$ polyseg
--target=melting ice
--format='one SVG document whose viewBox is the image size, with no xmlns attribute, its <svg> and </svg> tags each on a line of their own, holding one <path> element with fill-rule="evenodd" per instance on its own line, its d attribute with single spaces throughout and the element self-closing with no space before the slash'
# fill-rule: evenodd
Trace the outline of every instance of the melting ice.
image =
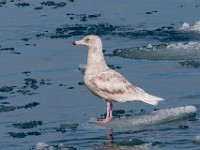
<svg viewBox="0 0 200 150">
<path fill-rule="evenodd" d="M 125 58 L 136 59 L 158 60 L 200 60 L 200 43 L 198 42 L 186 42 L 188 43 L 178 42 L 180 43 L 164 44 L 152 45 L 150 44 L 146 46 L 129 48 L 117 49 L 113 51 L 114 56 L 117 56 Z"/>
<path fill-rule="evenodd" d="M 181 31 L 186 32 L 195 32 L 200 33 L 200 21 L 198 21 L 193 25 L 188 24 L 190 23 L 184 22 L 180 29 Z"/>
<path fill-rule="evenodd" d="M 124 118 L 117 118 L 106 124 L 104 126 L 108 128 L 112 128 L 129 129 L 139 129 L 147 127 L 151 125 L 162 124 L 168 122 L 179 120 L 191 117 L 194 117 L 197 110 L 195 106 L 186 106 L 184 107 L 179 107 L 167 109 L 160 110 L 154 111 L 153 112 L 148 114 L 132 116 Z"/>
</svg>

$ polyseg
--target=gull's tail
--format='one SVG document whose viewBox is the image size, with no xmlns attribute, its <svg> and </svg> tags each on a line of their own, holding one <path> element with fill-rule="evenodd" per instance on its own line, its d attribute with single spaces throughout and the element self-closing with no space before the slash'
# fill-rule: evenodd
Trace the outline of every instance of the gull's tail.
<svg viewBox="0 0 200 150">
<path fill-rule="evenodd" d="M 152 105 L 157 105 L 159 102 L 165 100 L 163 98 L 151 95 L 147 93 L 144 93 L 146 94 L 142 96 L 141 101 Z"/>
</svg>

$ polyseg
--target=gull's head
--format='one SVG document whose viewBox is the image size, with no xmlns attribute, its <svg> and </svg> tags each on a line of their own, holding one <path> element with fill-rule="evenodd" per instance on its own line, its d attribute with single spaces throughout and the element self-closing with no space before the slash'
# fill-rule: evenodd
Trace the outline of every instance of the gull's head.
<svg viewBox="0 0 200 150">
<path fill-rule="evenodd" d="M 102 43 L 100 38 L 98 36 L 94 35 L 90 35 L 86 36 L 82 39 L 78 41 L 74 41 L 73 44 L 74 45 L 83 45 L 88 47 L 89 48 L 95 48 L 102 47 Z"/>
</svg>

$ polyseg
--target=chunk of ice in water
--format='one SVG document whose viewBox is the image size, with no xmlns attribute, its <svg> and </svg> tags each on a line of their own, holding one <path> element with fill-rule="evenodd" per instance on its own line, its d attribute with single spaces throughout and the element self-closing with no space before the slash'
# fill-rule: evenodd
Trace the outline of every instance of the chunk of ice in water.
<svg viewBox="0 0 200 150">
<path fill-rule="evenodd" d="M 148 44 L 147 47 L 148 49 L 152 49 L 153 48 L 152 44 Z"/>
<path fill-rule="evenodd" d="M 179 107 L 167 109 L 160 110 L 154 111 L 151 113 L 147 114 L 137 115 L 129 117 L 123 118 L 117 118 L 106 124 L 102 126 L 104 126 L 108 128 L 119 128 L 124 129 L 128 128 L 133 129 L 139 129 L 150 126 L 151 125 L 161 124 L 169 122 L 187 118 L 189 117 L 193 117 L 195 114 L 195 113 L 197 110 L 195 106 L 186 106 L 184 107 Z"/>
<path fill-rule="evenodd" d="M 195 32 L 199 33 L 200 31 L 200 21 L 199 21 L 195 22 L 195 24 L 193 26 L 188 23 L 184 22 L 180 29 L 181 31 L 186 32 Z"/>
<path fill-rule="evenodd" d="M 47 144 L 42 142 L 38 142 L 40 143 L 37 143 L 36 148 L 36 150 L 59 150 L 57 149 L 61 150 L 65 150 L 66 148 L 63 147 L 65 146 L 61 143 L 57 146 L 50 146 Z M 67 147 L 67 149 L 68 149 L 68 148 Z"/>
<path fill-rule="evenodd" d="M 87 122 L 90 123 L 96 123 L 97 121 L 97 119 L 95 118 L 89 118 L 91 119 Z"/>
<path fill-rule="evenodd" d="M 79 64 L 79 68 L 78 68 L 81 73 L 84 74 L 87 66 L 86 64 Z"/>
<path fill-rule="evenodd" d="M 48 144 L 42 142 L 38 142 L 40 143 L 37 143 L 36 148 L 36 150 L 48 150 Z"/>
<path fill-rule="evenodd" d="M 164 44 L 152 45 L 150 44 L 146 46 L 129 48 L 117 49 L 116 48 L 113 52 L 114 56 L 117 56 L 125 58 L 136 59 L 158 60 L 200 60 L 200 42 L 195 42 L 191 41 L 185 43 L 181 42 L 168 44 Z"/>
<path fill-rule="evenodd" d="M 199 21 L 195 23 L 193 27 L 192 27 L 194 31 L 196 31 L 200 32 L 200 21 Z"/>
<path fill-rule="evenodd" d="M 181 42 L 177 43 L 175 43 L 167 45 L 167 47 L 165 48 L 170 49 L 181 49 L 184 50 L 182 49 L 187 50 L 199 50 L 200 48 L 200 43 L 198 42 L 190 42 L 186 44 Z"/>
<path fill-rule="evenodd" d="M 200 136 L 198 135 L 196 136 L 195 137 L 193 141 L 194 143 L 199 144 L 200 144 Z"/>
<path fill-rule="evenodd" d="M 189 23 L 185 22 L 184 22 L 180 29 L 182 31 L 190 31 L 190 27 Z"/>
</svg>

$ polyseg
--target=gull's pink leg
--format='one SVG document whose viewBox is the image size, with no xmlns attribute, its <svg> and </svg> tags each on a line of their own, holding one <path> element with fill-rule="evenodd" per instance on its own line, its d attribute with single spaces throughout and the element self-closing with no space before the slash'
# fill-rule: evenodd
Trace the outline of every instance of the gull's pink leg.
<svg viewBox="0 0 200 150">
<path fill-rule="evenodd" d="M 98 121 L 96 123 L 100 124 L 104 124 L 112 120 L 112 109 L 113 105 L 112 107 L 112 102 L 107 102 L 107 111 L 106 118 Z"/>
<path fill-rule="evenodd" d="M 110 109 L 109 114 L 109 118 L 111 121 L 113 117 L 112 114 L 113 105 L 111 101 L 110 104 Z"/>
</svg>

